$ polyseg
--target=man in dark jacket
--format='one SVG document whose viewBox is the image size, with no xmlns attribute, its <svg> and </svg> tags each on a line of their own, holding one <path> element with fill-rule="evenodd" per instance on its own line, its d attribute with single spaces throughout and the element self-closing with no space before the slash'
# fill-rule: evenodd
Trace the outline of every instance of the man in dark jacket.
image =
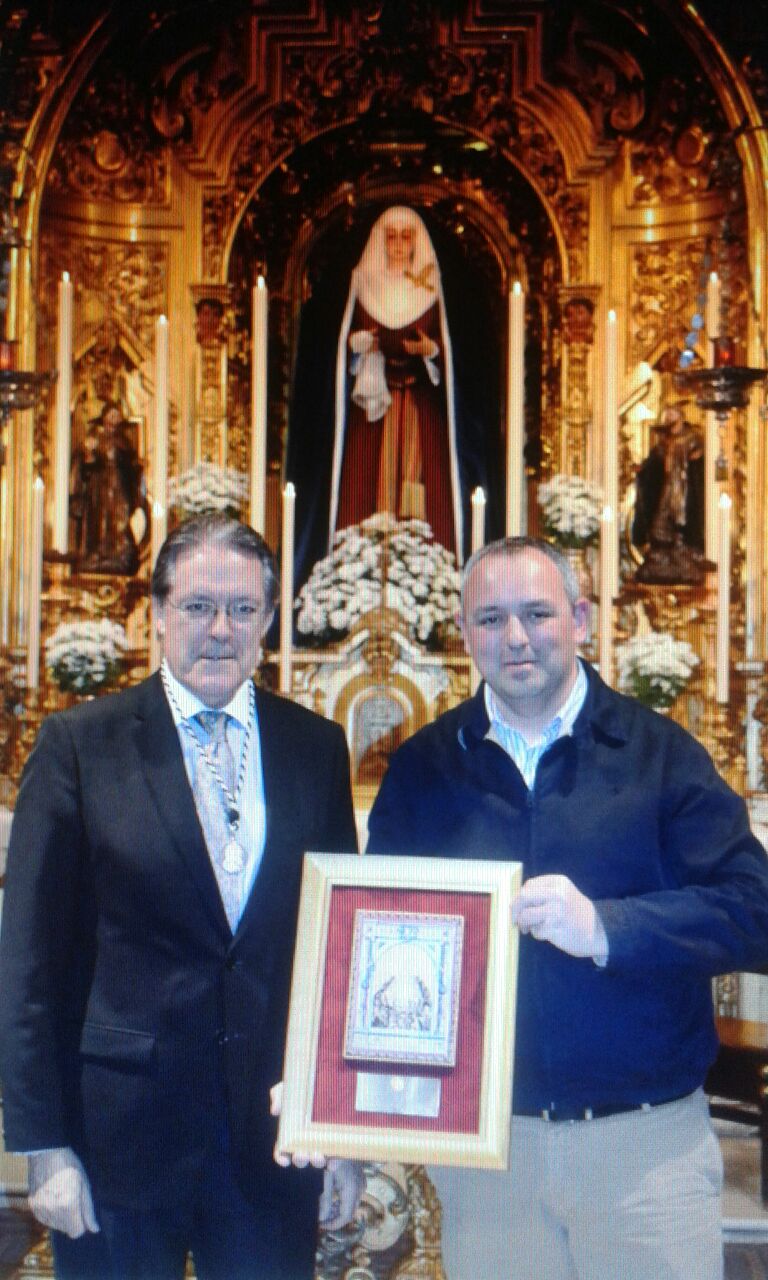
<svg viewBox="0 0 768 1280">
<path fill-rule="evenodd" d="M 717 1048 L 711 998 L 712 975 L 768 964 L 768 862 L 749 826 L 744 804 L 719 777 L 706 751 L 679 726 L 610 689 L 576 656 L 589 611 L 566 560 L 549 544 L 521 537 L 490 544 L 467 562 L 461 622 L 465 643 L 485 681 L 476 695 L 406 741 L 392 759 L 370 818 L 370 852 L 522 860 L 525 880 L 512 912 L 521 936 L 510 1169 L 506 1174 L 435 1169 L 434 1178 L 444 1209 L 444 1248 L 448 1280 L 495 1276 L 531 1280 L 719 1280 L 722 1265 L 719 1196 L 722 1166 L 701 1086 Z"/>
<path fill-rule="evenodd" d="M 272 1158 L 276 1127 L 269 1114 L 270 1089 L 280 1079 L 303 851 L 356 849 L 346 743 L 341 729 L 297 705 L 256 688 L 251 677 L 274 609 L 277 587 L 274 559 L 258 533 L 224 516 L 200 516 L 176 528 L 159 552 L 152 579 L 153 613 L 164 656 L 160 671 L 132 689 L 85 704 L 45 721 L 23 775 L 11 836 L 0 948 L 0 1053 L 7 1148 L 30 1156 L 30 1205 L 38 1220 L 53 1228 L 56 1273 L 60 1280 L 182 1280 L 189 1248 L 200 1280 L 312 1280 L 320 1175 L 279 1166 Z M 325 1195 L 330 1217 L 358 1182 L 344 1162 L 332 1163 Z"/>
</svg>

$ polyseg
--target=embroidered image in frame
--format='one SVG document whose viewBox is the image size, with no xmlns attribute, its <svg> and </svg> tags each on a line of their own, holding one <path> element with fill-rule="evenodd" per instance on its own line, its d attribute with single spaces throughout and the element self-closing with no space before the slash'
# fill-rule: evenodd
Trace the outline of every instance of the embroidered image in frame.
<svg viewBox="0 0 768 1280">
<path fill-rule="evenodd" d="M 455 1066 L 464 925 L 463 916 L 383 911 L 356 910 L 355 915 L 344 1043 L 344 1058 L 362 1061 L 436 1067 Z"/>
</svg>

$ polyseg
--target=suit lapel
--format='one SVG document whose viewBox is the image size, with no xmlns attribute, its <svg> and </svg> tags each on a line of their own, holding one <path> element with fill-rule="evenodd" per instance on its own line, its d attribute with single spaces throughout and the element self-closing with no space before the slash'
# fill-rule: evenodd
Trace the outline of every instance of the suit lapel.
<svg viewBox="0 0 768 1280">
<path fill-rule="evenodd" d="M 185 868 L 197 886 L 206 909 L 217 931 L 229 937 L 230 931 L 196 810 L 183 759 L 177 731 L 158 674 L 145 685 L 146 695 L 138 710 L 135 731 L 137 748 L 147 784 L 160 819 L 167 830 Z"/>
<path fill-rule="evenodd" d="M 264 853 L 255 882 L 237 929 L 237 933 L 262 921 L 272 902 L 280 896 L 284 867 L 281 854 L 297 827 L 296 807 L 297 795 L 292 782 L 295 776 L 295 761 L 292 757 L 293 745 L 280 715 L 280 699 L 266 695 L 256 688 L 256 701 L 266 814 L 266 829 Z"/>
</svg>

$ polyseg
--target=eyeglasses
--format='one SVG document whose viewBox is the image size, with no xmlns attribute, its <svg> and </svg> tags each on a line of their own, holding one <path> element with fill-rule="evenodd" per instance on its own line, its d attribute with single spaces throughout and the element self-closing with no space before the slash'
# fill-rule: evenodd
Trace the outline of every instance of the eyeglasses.
<svg viewBox="0 0 768 1280">
<path fill-rule="evenodd" d="M 167 599 L 169 606 L 181 614 L 188 625 L 211 626 L 220 612 L 224 612 L 229 622 L 236 627 L 245 627 L 256 623 L 264 612 L 264 607 L 249 601 L 236 601 L 220 605 L 208 600 L 193 599 L 178 605 Z"/>
</svg>

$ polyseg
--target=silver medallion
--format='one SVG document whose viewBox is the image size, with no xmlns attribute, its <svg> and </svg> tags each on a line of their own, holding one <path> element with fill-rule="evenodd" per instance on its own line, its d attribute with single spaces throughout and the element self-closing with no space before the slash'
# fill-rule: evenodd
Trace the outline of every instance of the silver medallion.
<svg viewBox="0 0 768 1280">
<path fill-rule="evenodd" d="M 243 871 L 245 864 L 245 852 L 241 845 L 233 838 L 231 837 L 224 846 L 221 865 L 224 871 L 230 874 L 238 874 Z"/>
</svg>

